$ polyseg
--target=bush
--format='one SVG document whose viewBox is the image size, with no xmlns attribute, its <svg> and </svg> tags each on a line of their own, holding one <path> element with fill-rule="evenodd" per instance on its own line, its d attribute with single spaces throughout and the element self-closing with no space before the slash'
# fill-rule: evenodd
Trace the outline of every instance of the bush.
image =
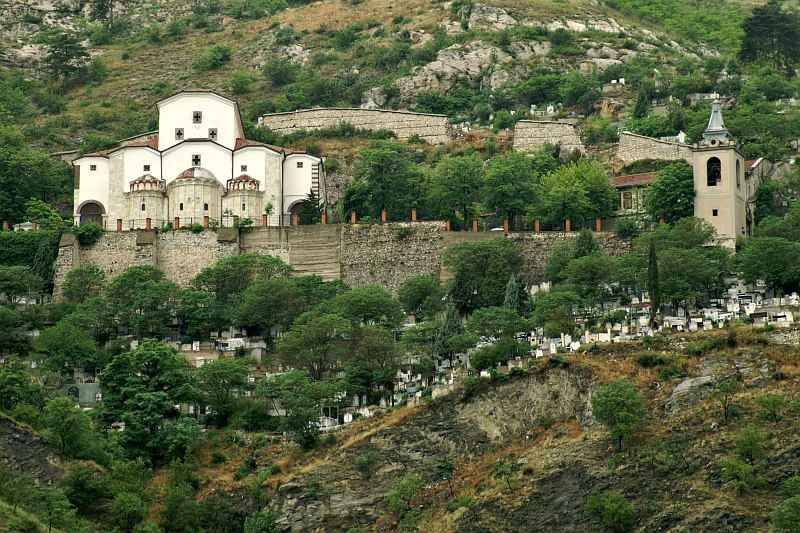
<svg viewBox="0 0 800 533">
<path fill-rule="evenodd" d="M 362 473 L 365 473 L 372 469 L 378 458 L 377 452 L 367 452 L 367 453 L 360 455 L 355 458 L 355 466 L 358 471 Z"/>
<path fill-rule="evenodd" d="M 725 460 L 722 464 L 723 470 L 723 480 L 727 482 L 731 481 L 737 493 L 741 494 L 764 483 L 764 479 L 757 475 L 756 467 L 752 464 L 733 458 Z"/>
<path fill-rule="evenodd" d="M 794 476 L 781 483 L 781 491 L 788 496 L 791 497 L 800 495 L 800 476 Z"/>
<path fill-rule="evenodd" d="M 637 235 L 639 228 L 637 224 L 633 219 L 629 218 L 621 218 L 616 222 L 615 226 L 614 231 L 619 237 L 624 238 L 631 238 Z"/>
<path fill-rule="evenodd" d="M 196 234 L 202 233 L 205 229 L 203 225 L 199 223 L 193 222 L 188 225 L 188 229 L 193 233 Z"/>
<path fill-rule="evenodd" d="M 96 243 L 101 238 L 105 231 L 101 224 L 93 221 L 90 221 L 81 226 L 74 227 L 72 231 L 75 235 L 79 243 L 83 246 L 90 246 Z"/>
<path fill-rule="evenodd" d="M 281 86 L 290 83 L 295 79 L 297 68 L 291 61 L 283 58 L 271 58 L 264 66 L 262 71 L 265 77 L 271 81 L 275 86 Z"/>
<path fill-rule="evenodd" d="M 785 500 L 778 505 L 773 512 L 771 517 L 774 530 L 782 532 L 790 532 L 795 533 L 800 531 L 800 496 L 795 496 Z"/>
<path fill-rule="evenodd" d="M 600 492 L 596 491 L 590 495 L 587 501 L 585 510 L 587 515 L 598 520 L 607 531 L 620 532 L 632 530 L 635 521 L 636 509 L 627 501 L 623 495 L 615 491 L 606 491 Z"/>
<path fill-rule="evenodd" d="M 250 86 L 253 82 L 254 78 L 252 74 L 242 71 L 235 71 L 231 77 L 230 85 L 232 93 L 235 95 L 240 95 L 249 92 Z"/>
<path fill-rule="evenodd" d="M 756 404 L 761 408 L 761 413 L 764 418 L 771 421 L 776 422 L 780 421 L 782 416 L 782 412 L 785 408 L 787 404 L 787 399 L 783 393 L 765 393 L 756 397 L 755 400 Z"/>
<path fill-rule="evenodd" d="M 230 61 L 232 54 L 231 48 L 226 45 L 220 44 L 215 44 L 212 48 L 202 55 L 195 63 L 195 68 L 199 71 L 203 71 L 214 70 L 219 68 L 226 63 Z"/>
</svg>

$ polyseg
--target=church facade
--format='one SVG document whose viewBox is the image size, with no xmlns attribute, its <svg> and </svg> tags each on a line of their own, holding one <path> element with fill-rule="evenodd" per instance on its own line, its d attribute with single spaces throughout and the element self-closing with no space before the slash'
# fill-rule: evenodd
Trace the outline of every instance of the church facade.
<svg viewBox="0 0 800 533">
<path fill-rule="evenodd" d="M 217 223 L 230 226 L 236 218 L 249 218 L 257 225 L 261 225 L 267 210 L 266 224 L 273 227 L 299 222 L 297 214 L 311 192 L 325 206 L 324 166 L 322 158 L 246 139 L 237 103 L 209 91 L 180 92 L 158 103 L 159 119 L 158 131 L 123 141 L 115 148 L 85 155 L 73 161 L 75 179 L 74 194 L 74 220 L 79 225 L 91 220 L 101 223 L 107 229 L 149 229 L 176 222 L 181 225 Z"/>
</svg>

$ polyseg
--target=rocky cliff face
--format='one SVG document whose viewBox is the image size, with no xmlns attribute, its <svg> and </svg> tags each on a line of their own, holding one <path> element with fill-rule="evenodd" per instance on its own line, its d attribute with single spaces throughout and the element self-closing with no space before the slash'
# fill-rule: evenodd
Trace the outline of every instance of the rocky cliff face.
<svg viewBox="0 0 800 533">
<path fill-rule="evenodd" d="M 67 465 L 53 450 L 43 438 L 28 428 L 20 425 L 4 415 L 0 415 L 0 462 L 8 468 L 15 474 L 24 474 L 32 477 L 43 484 L 50 484 L 56 482 L 64 475 Z"/>
</svg>

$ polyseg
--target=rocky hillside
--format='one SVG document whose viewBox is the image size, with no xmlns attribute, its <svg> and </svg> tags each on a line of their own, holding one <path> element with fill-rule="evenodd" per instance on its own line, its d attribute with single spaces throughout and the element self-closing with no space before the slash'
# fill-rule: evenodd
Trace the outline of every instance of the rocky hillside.
<svg viewBox="0 0 800 533">
<path fill-rule="evenodd" d="M 798 332 L 763 334 L 743 329 L 734 333 L 666 338 L 643 344 L 631 343 L 542 360 L 527 371 L 497 381 L 479 380 L 425 406 L 403 408 L 356 424 L 336 436 L 336 443 L 302 456 L 273 446 L 237 455 L 255 458 L 254 474 L 236 483 L 223 473 L 239 461 L 206 470 L 212 488 L 240 502 L 251 483 L 259 483 L 270 496 L 268 507 L 279 513 L 278 523 L 293 531 L 384 531 L 388 530 L 463 531 L 593 531 L 602 529 L 585 510 L 588 497 L 598 491 L 619 491 L 634 507 L 636 531 L 768 530 L 771 511 L 785 496 L 780 484 L 797 474 L 800 443 L 796 433 L 796 407 L 788 401 L 798 393 Z M 631 381 L 645 396 L 649 413 L 648 426 L 620 454 L 606 429 L 594 419 L 589 399 L 599 386 L 622 377 Z M 752 484 L 738 485 L 726 461 L 735 457 L 746 432 L 757 436 Z M 714 384 L 734 379 L 743 386 L 734 396 L 731 420 L 725 422 Z M 777 423 L 764 408 L 763 398 L 775 394 L 781 401 Z"/>
</svg>

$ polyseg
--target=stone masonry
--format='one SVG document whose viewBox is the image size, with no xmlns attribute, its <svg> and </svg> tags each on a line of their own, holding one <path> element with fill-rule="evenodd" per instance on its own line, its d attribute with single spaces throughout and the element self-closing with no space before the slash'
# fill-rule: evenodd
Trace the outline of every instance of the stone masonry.
<svg viewBox="0 0 800 533">
<path fill-rule="evenodd" d="M 313 130 L 338 126 L 343 123 L 349 124 L 357 128 L 373 131 L 382 130 L 392 131 L 401 141 L 416 135 L 432 144 L 441 144 L 450 141 L 448 116 L 442 115 L 375 109 L 347 108 L 319 108 L 280 113 L 268 114 L 258 118 L 258 126 L 267 127 L 278 133 L 287 134 L 302 130 Z"/>
<path fill-rule="evenodd" d="M 692 161 L 692 151 L 690 145 L 665 141 L 632 133 L 626 131 L 619 134 L 619 141 L 616 154 L 618 159 L 625 163 L 631 163 L 636 161 L 645 159 L 668 160 L 675 160 L 682 159 L 691 165 Z"/>
<path fill-rule="evenodd" d="M 577 149 L 580 153 L 584 153 L 585 149 L 579 136 L 575 125 L 565 122 L 543 121 L 521 120 L 515 124 L 513 147 L 516 151 L 533 152 L 548 144 L 561 147 L 562 152 L 571 152 Z"/>
<path fill-rule="evenodd" d="M 443 222 L 397 223 L 357 225 L 330 225 L 254 228 L 252 232 L 238 235 L 230 227 L 194 234 L 187 230 L 156 233 L 151 231 L 107 232 L 94 246 L 80 246 L 71 233 L 63 236 L 57 260 L 54 294 L 59 297 L 65 275 L 70 269 L 89 263 L 99 265 L 111 280 L 133 265 L 148 264 L 161 268 L 169 279 L 185 287 L 198 272 L 224 258 L 240 253 L 260 253 L 279 257 L 294 268 L 296 275 L 318 275 L 327 280 L 340 279 L 352 287 L 376 284 L 395 293 L 406 278 L 429 273 L 445 281 L 452 275 L 442 267 L 442 258 L 446 249 L 461 242 L 479 242 L 499 238 L 507 238 L 519 249 L 523 260 L 522 273 L 530 283 L 544 282 L 544 267 L 554 245 L 565 240 L 576 238 L 578 232 L 511 232 L 507 237 L 493 232 L 446 232 Z M 609 232 L 599 232 L 596 237 L 601 246 L 613 257 L 630 251 L 630 243 Z"/>
</svg>

